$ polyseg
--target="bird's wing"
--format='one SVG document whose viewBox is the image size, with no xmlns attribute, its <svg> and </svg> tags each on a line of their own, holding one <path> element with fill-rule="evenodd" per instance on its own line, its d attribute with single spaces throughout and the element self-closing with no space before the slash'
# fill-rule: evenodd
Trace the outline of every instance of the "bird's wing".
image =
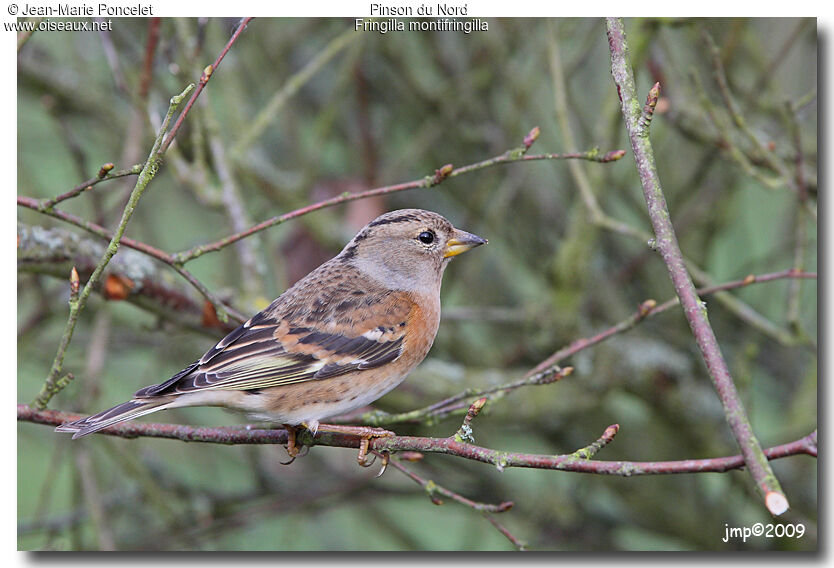
<svg viewBox="0 0 834 568">
<path fill-rule="evenodd" d="M 134 395 L 141 398 L 180 394 L 202 390 L 254 390 L 338 376 L 351 371 L 375 368 L 395 360 L 401 355 L 409 316 L 414 308 L 414 302 L 403 294 L 382 305 L 363 306 L 362 321 L 344 320 L 329 318 L 323 322 L 312 324 L 305 320 L 293 325 L 286 319 L 271 315 L 268 310 L 258 314 L 230 333 L 198 360 L 163 383 L 143 388 Z"/>
</svg>

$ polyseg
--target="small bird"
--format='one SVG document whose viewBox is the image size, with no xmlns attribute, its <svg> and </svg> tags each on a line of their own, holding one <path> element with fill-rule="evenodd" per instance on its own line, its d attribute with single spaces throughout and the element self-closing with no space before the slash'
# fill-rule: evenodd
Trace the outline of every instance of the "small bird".
<svg viewBox="0 0 834 568">
<path fill-rule="evenodd" d="M 288 431 L 287 451 L 292 459 L 299 453 L 295 443 L 296 426 L 303 426 L 315 434 L 318 430 L 359 435 L 361 439 L 359 461 L 364 466 L 370 438 L 394 435 L 389 431 L 370 427 L 320 424 L 321 420 L 364 407 L 396 387 L 425 358 L 436 336 L 440 318 L 440 289 L 442 275 L 451 258 L 488 241 L 456 228 L 440 214 L 418 209 L 404 209 L 383 214 L 361 229 L 337 256 L 317 267 L 264 309 L 226 336 L 199 359 L 166 381 L 140 389 L 131 400 L 86 418 L 57 426 L 56 432 L 74 432 L 73 440 L 112 425 L 165 409 L 192 406 L 219 406 L 242 411 L 255 419 L 284 424 Z"/>
</svg>

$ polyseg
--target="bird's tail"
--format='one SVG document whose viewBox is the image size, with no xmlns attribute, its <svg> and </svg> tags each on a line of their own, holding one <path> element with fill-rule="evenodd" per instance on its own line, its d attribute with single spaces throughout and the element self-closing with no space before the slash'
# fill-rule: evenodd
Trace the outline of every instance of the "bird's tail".
<svg viewBox="0 0 834 568">
<path fill-rule="evenodd" d="M 93 433 L 109 426 L 141 416 L 164 409 L 171 403 L 170 398 L 144 400 L 140 399 L 131 400 L 83 419 L 62 424 L 55 429 L 56 432 L 73 432 L 73 439 Z"/>
</svg>

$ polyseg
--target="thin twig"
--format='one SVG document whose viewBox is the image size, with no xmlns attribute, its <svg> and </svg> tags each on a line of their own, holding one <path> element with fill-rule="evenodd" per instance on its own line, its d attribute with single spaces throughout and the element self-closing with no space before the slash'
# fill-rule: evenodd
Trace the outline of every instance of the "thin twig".
<svg viewBox="0 0 834 568">
<path fill-rule="evenodd" d="M 633 315 L 591 337 L 577 340 L 557 351 L 525 374 L 522 379 L 489 388 L 470 388 L 443 400 L 422 408 L 401 413 L 392 414 L 378 410 L 355 415 L 347 415 L 334 420 L 334 422 L 358 422 L 374 426 L 383 426 L 401 423 L 440 420 L 450 415 L 462 412 L 466 407 L 466 400 L 486 396 L 491 403 L 520 387 L 547 384 L 555 382 L 571 374 L 573 367 L 558 367 L 560 362 L 613 336 L 628 331 L 644 319 L 666 311 L 679 304 L 679 298 L 675 297 L 661 304 L 651 299 L 642 302 Z M 742 279 L 713 286 L 697 289 L 699 295 L 715 294 L 757 283 L 764 283 L 786 278 L 816 279 L 816 273 L 798 272 L 793 269 L 788 269 L 783 271 L 758 275 L 749 275 Z"/>
<path fill-rule="evenodd" d="M 184 264 L 209 252 L 217 251 L 243 238 L 293 219 L 321 209 L 360 199 L 412 189 L 433 187 L 450 178 L 491 166 L 521 161 L 567 159 L 585 159 L 604 163 L 618 160 L 624 155 L 624 151 L 618 150 L 602 154 L 596 150 L 581 153 L 524 155 L 528 147 L 521 146 L 494 157 L 483 161 L 458 168 L 448 164 L 438 169 L 435 173 L 416 180 L 354 193 L 345 193 L 263 221 L 245 230 L 216 241 L 191 248 L 172 255 L 179 263 Z"/>
<path fill-rule="evenodd" d="M 31 27 L 27 30 L 22 31 L 18 32 L 17 37 L 17 51 L 20 52 L 23 47 L 29 40 L 34 33 L 34 32 L 38 30 L 40 22 L 45 18 L 39 17 L 34 17 L 36 18 L 26 19 L 27 23 L 29 23 Z"/>
<path fill-rule="evenodd" d="M 612 336 L 629 330 L 645 318 L 659 314 L 679 304 L 680 300 L 677 296 L 661 304 L 657 304 L 653 299 L 642 302 L 634 314 L 618 323 L 589 338 L 584 338 L 573 341 L 570 345 L 557 351 L 528 372 L 526 376 L 543 372 L 563 360 Z M 786 278 L 804 279 L 808 278 L 813 279 L 817 277 L 816 273 L 801 272 L 793 269 L 788 269 L 783 271 L 758 275 L 749 275 L 742 279 L 713 286 L 696 289 L 698 295 L 708 295 L 733 289 L 745 287 L 755 283 L 763 283 Z"/>
<path fill-rule="evenodd" d="M 96 176 L 77 185 L 68 191 L 53 198 L 44 200 L 38 203 L 38 209 L 42 212 L 52 209 L 57 204 L 68 199 L 73 198 L 90 189 L 94 186 L 101 182 L 132 175 L 139 175 L 143 168 L 143 164 L 136 164 L 130 168 L 114 172 L 110 171 L 105 171 L 103 176 L 101 170 Z"/>
<path fill-rule="evenodd" d="M 795 183 L 798 190 L 798 204 L 794 218 L 795 226 L 794 230 L 793 267 L 797 270 L 802 270 L 805 263 L 805 254 L 807 234 L 807 229 L 804 211 L 802 205 L 808 198 L 808 192 L 807 185 L 803 170 L 804 164 L 804 154 L 802 148 L 801 132 L 795 104 L 791 100 L 785 103 L 785 116 L 794 146 L 795 156 L 794 160 L 795 174 Z M 790 283 L 787 300 L 786 317 L 789 326 L 793 329 L 794 333 L 801 334 L 802 330 L 800 322 L 800 305 L 801 281 L 795 280 Z"/>
<path fill-rule="evenodd" d="M 158 150 L 158 156 L 162 156 L 167 150 L 177 133 L 185 118 L 189 113 L 194 103 L 228 52 L 253 18 L 247 17 L 241 21 L 229 40 L 214 62 L 203 70 L 197 86 L 189 100 L 175 122 L 168 135 Z"/>
<path fill-rule="evenodd" d="M 525 544 L 514 536 L 504 527 L 496 521 L 492 513 L 502 513 L 513 507 L 515 503 L 508 501 L 495 505 L 473 501 L 438 484 L 431 480 L 426 480 L 403 465 L 395 455 L 389 463 L 423 488 L 435 505 L 442 505 L 442 501 L 436 495 L 442 495 L 456 502 L 480 512 L 502 534 L 519 550 L 524 550 Z"/>
<path fill-rule="evenodd" d="M 581 459 L 590 459 L 606 446 L 611 443 L 618 432 L 620 427 L 619 424 L 613 424 L 606 428 L 603 434 L 593 443 L 574 452 L 572 456 Z"/>
<path fill-rule="evenodd" d="M 487 397 L 490 402 L 500 399 L 510 392 L 524 386 L 550 384 L 570 375 L 574 367 L 568 367 L 562 368 L 554 367 L 509 383 L 487 388 L 473 388 L 467 389 L 455 395 L 426 407 L 402 413 L 392 414 L 381 411 L 372 411 L 356 416 L 348 416 L 333 420 L 336 422 L 351 421 L 355 420 L 372 426 L 389 425 L 399 423 L 441 419 L 453 413 L 460 412 L 469 407 L 466 401 L 476 397 Z"/>
</svg>

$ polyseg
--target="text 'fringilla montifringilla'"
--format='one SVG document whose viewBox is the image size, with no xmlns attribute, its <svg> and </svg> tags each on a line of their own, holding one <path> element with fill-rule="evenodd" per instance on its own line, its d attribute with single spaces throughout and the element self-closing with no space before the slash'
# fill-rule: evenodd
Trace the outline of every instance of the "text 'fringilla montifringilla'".
<svg viewBox="0 0 834 568">
<path fill-rule="evenodd" d="M 288 452 L 295 457 L 295 426 L 303 425 L 314 433 L 319 429 L 360 434 L 366 452 L 368 437 L 392 434 L 380 429 L 320 424 L 321 420 L 364 407 L 396 387 L 424 359 L 434 340 L 440 321 L 440 289 L 442 275 L 451 258 L 488 241 L 454 227 L 444 217 L 430 211 L 407 209 L 386 213 L 368 224 L 334 257 L 305 276 L 267 307 L 225 337 L 199 359 L 166 381 L 138 390 L 131 400 L 89 417 L 57 427 L 56 432 L 73 432 L 75 439 L 121 422 L 164 409 L 192 406 L 220 406 L 242 411 L 255 418 L 287 425 L 289 434 Z"/>
</svg>

